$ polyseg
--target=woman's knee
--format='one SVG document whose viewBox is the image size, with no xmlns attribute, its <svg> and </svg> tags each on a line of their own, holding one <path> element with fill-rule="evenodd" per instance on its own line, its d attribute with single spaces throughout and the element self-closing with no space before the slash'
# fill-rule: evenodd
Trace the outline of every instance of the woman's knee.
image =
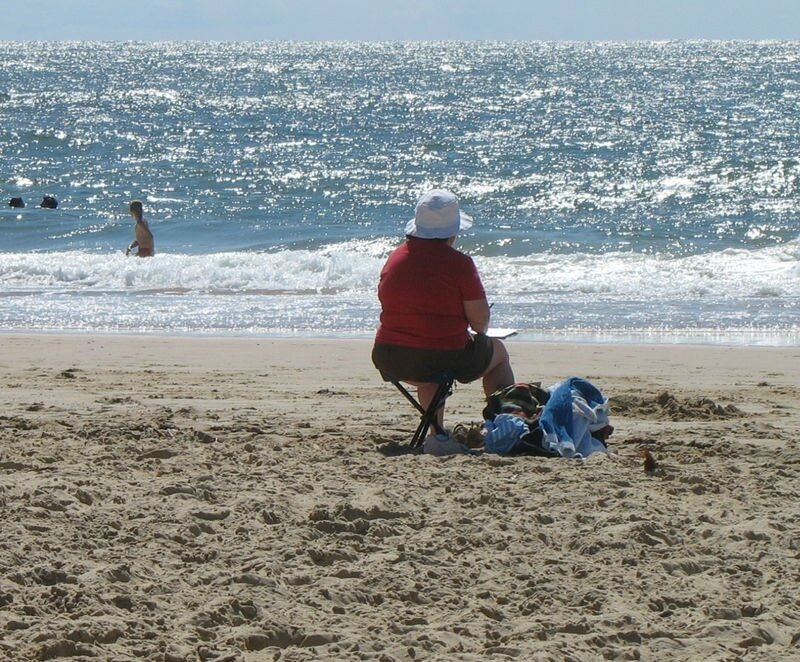
<svg viewBox="0 0 800 662">
<path fill-rule="evenodd" d="M 492 338 L 493 350 L 492 358 L 486 371 L 489 372 L 498 366 L 509 362 L 510 358 L 507 350 L 503 342 L 496 338 Z"/>
</svg>

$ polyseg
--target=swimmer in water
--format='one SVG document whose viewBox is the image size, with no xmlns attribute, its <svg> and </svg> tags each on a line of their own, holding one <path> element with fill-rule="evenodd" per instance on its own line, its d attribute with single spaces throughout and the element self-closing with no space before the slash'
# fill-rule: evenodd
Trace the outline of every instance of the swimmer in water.
<svg viewBox="0 0 800 662">
<path fill-rule="evenodd" d="M 138 248 L 136 255 L 139 257 L 150 257 L 154 255 L 154 238 L 147 221 L 143 216 L 143 206 L 141 201 L 135 200 L 130 203 L 129 208 L 130 213 L 135 222 L 135 239 L 128 247 L 126 251 L 126 256 L 130 255 L 133 248 Z"/>
</svg>

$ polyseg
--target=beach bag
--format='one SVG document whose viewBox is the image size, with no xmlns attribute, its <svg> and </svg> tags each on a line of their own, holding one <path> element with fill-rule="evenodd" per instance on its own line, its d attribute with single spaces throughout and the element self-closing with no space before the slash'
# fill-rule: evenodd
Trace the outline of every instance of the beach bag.
<svg viewBox="0 0 800 662">
<path fill-rule="evenodd" d="M 483 411 L 483 419 L 492 421 L 498 414 L 511 414 L 521 417 L 528 423 L 535 422 L 549 398 L 549 392 L 541 388 L 540 383 L 516 383 L 497 390 L 487 398 L 487 404 Z"/>
<path fill-rule="evenodd" d="M 542 446 L 543 433 L 538 424 L 538 419 L 550 396 L 548 391 L 541 388 L 540 383 L 517 383 L 497 390 L 488 397 L 486 406 L 483 411 L 485 435 L 484 440 L 486 452 L 507 455 L 536 455 L 550 457 L 555 457 L 559 454 Z"/>
<path fill-rule="evenodd" d="M 542 389 L 539 383 L 519 383 L 500 389 L 488 397 L 484 410 L 485 452 L 506 455 L 533 455 L 549 457 L 584 458 L 597 451 L 607 452 L 607 446 L 602 435 L 603 430 L 613 430 L 609 422 L 608 401 L 596 387 L 587 380 L 577 377 L 571 377 L 547 389 Z"/>
</svg>

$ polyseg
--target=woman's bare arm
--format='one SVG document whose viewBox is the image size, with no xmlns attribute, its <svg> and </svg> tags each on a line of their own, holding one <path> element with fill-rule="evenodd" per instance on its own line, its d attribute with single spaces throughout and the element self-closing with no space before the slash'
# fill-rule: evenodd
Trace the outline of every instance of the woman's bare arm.
<svg viewBox="0 0 800 662">
<path fill-rule="evenodd" d="M 486 299 L 464 301 L 463 304 L 466 317 L 473 331 L 485 334 L 488 330 L 490 318 L 490 308 Z"/>
</svg>

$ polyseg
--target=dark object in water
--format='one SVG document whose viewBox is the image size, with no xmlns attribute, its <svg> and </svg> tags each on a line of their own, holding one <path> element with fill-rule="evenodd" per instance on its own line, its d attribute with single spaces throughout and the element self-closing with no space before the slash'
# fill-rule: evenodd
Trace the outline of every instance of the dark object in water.
<svg viewBox="0 0 800 662">
<path fill-rule="evenodd" d="M 20 197 L 12 197 L 9 202 L 9 206 L 13 208 L 24 208 L 25 206 L 24 200 Z"/>
<path fill-rule="evenodd" d="M 44 208 L 55 209 L 58 207 L 58 201 L 53 196 L 45 195 L 40 203 L 40 207 Z"/>
</svg>

